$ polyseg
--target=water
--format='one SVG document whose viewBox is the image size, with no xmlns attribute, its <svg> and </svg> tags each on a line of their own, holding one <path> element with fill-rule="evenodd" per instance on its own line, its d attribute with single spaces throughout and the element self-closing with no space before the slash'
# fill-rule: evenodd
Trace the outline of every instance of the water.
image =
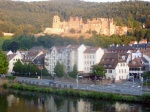
<svg viewBox="0 0 150 112">
<path fill-rule="evenodd" d="M 66 96 L 47 94 L 32 92 L 25 92 L 13 90 L 6 90 L 2 88 L 0 88 L 0 112 L 150 112 L 150 105 L 132 103 L 122 102 L 107 101 L 83 98 L 81 98 Z"/>
</svg>

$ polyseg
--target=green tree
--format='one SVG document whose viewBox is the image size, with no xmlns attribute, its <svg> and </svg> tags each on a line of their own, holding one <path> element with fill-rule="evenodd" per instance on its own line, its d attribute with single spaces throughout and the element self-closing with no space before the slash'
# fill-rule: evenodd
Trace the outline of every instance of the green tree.
<svg viewBox="0 0 150 112">
<path fill-rule="evenodd" d="M 59 63 L 59 61 L 58 61 L 54 69 L 55 74 L 59 77 L 63 77 L 65 75 L 64 66 L 64 65 Z"/>
<path fill-rule="evenodd" d="M 43 75 L 46 76 L 50 75 L 47 69 L 44 67 L 42 71 Z"/>
<path fill-rule="evenodd" d="M 143 78 L 150 78 L 150 71 L 146 71 L 148 72 L 144 72 L 142 75 Z"/>
<path fill-rule="evenodd" d="M 15 72 L 15 76 L 16 75 L 22 74 L 23 70 L 23 65 L 19 59 L 14 65 L 13 70 Z"/>
<path fill-rule="evenodd" d="M 92 75 L 97 75 L 98 76 L 105 77 L 106 70 L 105 69 L 102 65 L 98 64 L 94 65 L 92 67 Z"/>
<path fill-rule="evenodd" d="M 0 51 L 0 74 L 7 74 L 8 68 L 8 64 L 9 66 L 8 60 L 6 55 L 2 53 L 1 49 Z"/>
<path fill-rule="evenodd" d="M 73 68 L 73 71 L 70 72 L 69 75 L 70 76 L 74 78 L 76 78 L 76 77 L 78 73 L 78 72 L 76 64 L 75 64 Z"/>
</svg>

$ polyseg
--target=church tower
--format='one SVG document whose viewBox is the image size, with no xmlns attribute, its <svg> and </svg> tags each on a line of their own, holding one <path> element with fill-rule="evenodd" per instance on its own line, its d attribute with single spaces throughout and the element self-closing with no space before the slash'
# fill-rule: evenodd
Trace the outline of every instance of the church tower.
<svg viewBox="0 0 150 112">
<path fill-rule="evenodd" d="M 53 17 L 53 28 L 60 28 L 60 17 L 56 15 Z"/>
</svg>

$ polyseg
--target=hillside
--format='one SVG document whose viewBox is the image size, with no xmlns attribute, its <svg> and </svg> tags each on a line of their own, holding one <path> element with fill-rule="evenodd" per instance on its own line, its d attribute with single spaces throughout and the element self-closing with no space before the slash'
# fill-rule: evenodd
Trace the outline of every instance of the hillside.
<svg viewBox="0 0 150 112">
<path fill-rule="evenodd" d="M 149 27 L 149 23 L 145 21 L 150 20 L 150 2 L 145 2 L 139 1 L 135 2 L 129 1 L 131 2 L 121 2 L 115 3 L 117 2 L 111 3 L 97 3 L 85 2 L 77 0 L 54 0 L 43 2 L 18 2 L 1 0 L 0 3 L 0 30 L 5 32 L 9 32 L 18 34 L 22 34 L 22 33 L 26 34 L 30 34 L 37 33 L 42 31 L 47 27 L 51 27 L 53 15 L 58 14 L 61 18 L 61 20 L 67 20 L 71 16 L 78 16 L 82 17 L 84 21 L 88 18 L 105 17 L 113 17 L 117 25 L 121 25 L 121 26 L 125 25 L 129 27 L 133 27 L 136 29 L 140 29 L 143 23 L 146 23 L 146 27 Z"/>
</svg>

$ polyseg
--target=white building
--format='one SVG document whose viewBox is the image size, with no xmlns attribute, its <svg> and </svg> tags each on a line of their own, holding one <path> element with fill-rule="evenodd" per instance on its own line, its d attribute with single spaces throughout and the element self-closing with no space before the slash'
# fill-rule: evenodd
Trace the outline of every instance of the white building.
<svg viewBox="0 0 150 112">
<path fill-rule="evenodd" d="M 90 70 L 91 66 L 99 62 L 101 58 L 104 53 L 102 49 L 101 48 L 97 48 L 81 45 L 69 45 L 67 46 L 63 46 L 55 47 L 50 48 L 46 54 L 45 59 L 45 66 L 49 72 L 49 73 L 54 74 L 54 69 L 56 65 L 57 61 L 58 61 L 64 65 L 66 73 L 68 73 L 72 71 L 75 64 L 77 67 L 77 69 L 79 72 L 90 73 Z"/>
<path fill-rule="evenodd" d="M 45 66 L 47 70 L 48 70 L 50 74 L 54 74 L 54 69 L 57 63 L 57 61 L 61 62 L 62 64 L 62 54 L 63 50 L 67 47 L 66 46 L 62 46 L 56 47 L 54 46 L 48 50 L 45 57 Z"/>
<path fill-rule="evenodd" d="M 129 67 L 127 63 L 128 57 L 129 59 L 129 54 L 127 53 L 105 53 L 102 58 L 100 62 L 101 66 L 102 64 L 106 70 L 106 74 L 105 74 L 107 79 L 113 79 L 117 81 L 120 80 L 128 79 L 129 77 Z"/>
<path fill-rule="evenodd" d="M 19 59 L 21 62 L 22 58 L 20 55 L 13 53 L 15 54 L 12 54 L 8 55 L 9 66 L 8 67 L 8 74 L 11 74 L 13 70 L 14 65 Z"/>
<path fill-rule="evenodd" d="M 91 71 L 92 64 L 93 65 L 98 64 L 100 61 L 104 53 L 104 51 L 99 47 L 94 47 L 96 48 L 92 47 L 87 47 L 85 51 L 84 52 L 84 72 L 86 73 L 90 73 Z"/>
</svg>

